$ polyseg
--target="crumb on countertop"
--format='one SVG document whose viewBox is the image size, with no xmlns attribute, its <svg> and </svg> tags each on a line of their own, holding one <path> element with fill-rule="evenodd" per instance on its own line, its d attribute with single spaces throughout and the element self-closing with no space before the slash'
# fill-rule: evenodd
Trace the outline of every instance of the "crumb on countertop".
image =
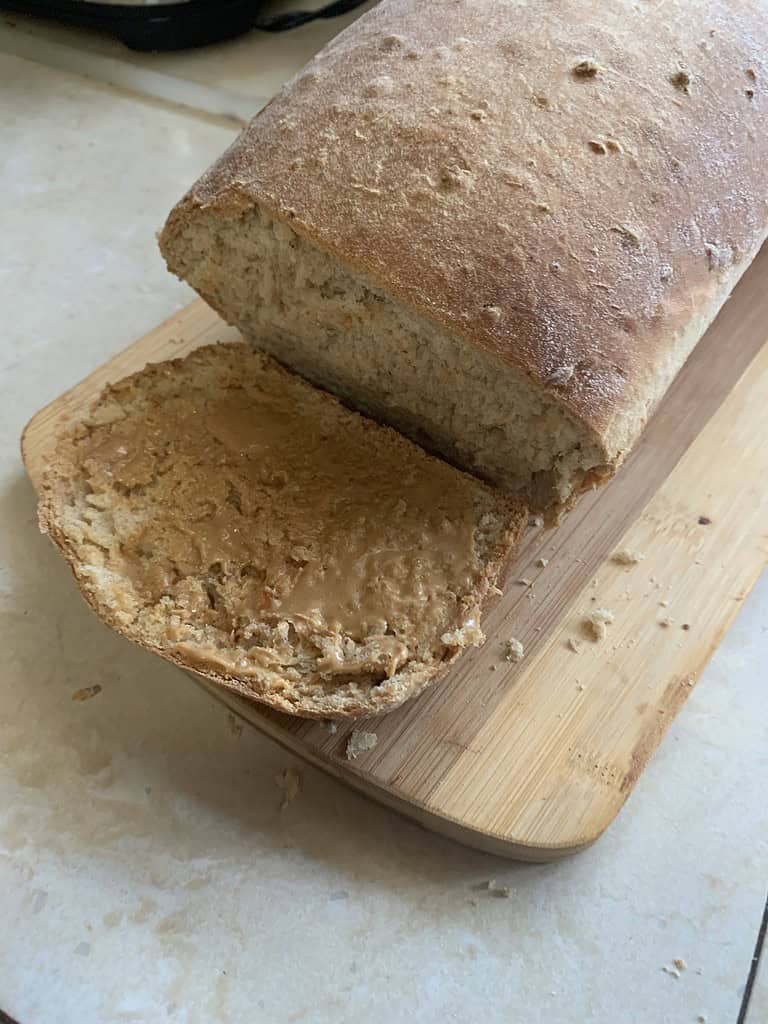
<svg viewBox="0 0 768 1024">
<path fill-rule="evenodd" d="M 512 894 L 512 889 L 508 886 L 499 886 L 495 878 L 492 878 L 487 881 L 485 885 L 486 889 L 496 897 L 503 898 L 510 898 Z"/>
<path fill-rule="evenodd" d="M 77 702 L 83 702 L 91 699 L 99 694 L 102 690 L 102 686 L 98 683 L 93 685 L 79 689 L 73 693 L 71 699 Z"/>
<path fill-rule="evenodd" d="M 673 966 L 663 965 L 661 969 L 663 972 L 675 978 L 680 978 L 680 971 Z"/>
<path fill-rule="evenodd" d="M 347 760 L 354 760 L 361 754 L 374 748 L 378 741 L 378 737 L 376 733 L 368 732 L 360 730 L 354 730 L 350 735 L 347 743 L 345 752 Z"/>
<path fill-rule="evenodd" d="M 582 621 L 582 627 L 584 632 L 589 638 L 595 642 L 603 641 L 607 634 L 607 626 L 614 622 L 614 615 L 610 610 L 603 608 L 596 608 L 587 614 Z"/>
<path fill-rule="evenodd" d="M 595 78 L 601 69 L 597 61 L 592 58 L 587 57 L 580 60 L 573 66 L 572 71 L 575 77 L 586 78 Z"/>
<path fill-rule="evenodd" d="M 690 94 L 690 87 L 692 80 L 691 72 L 683 63 L 679 64 L 676 71 L 671 75 L 670 80 L 675 87 L 686 94 Z"/>
<path fill-rule="evenodd" d="M 291 768 L 287 768 L 275 775 L 275 783 L 283 794 L 283 800 L 281 806 L 282 811 L 296 798 L 300 790 L 300 778 L 297 772 Z"/>
</svg>

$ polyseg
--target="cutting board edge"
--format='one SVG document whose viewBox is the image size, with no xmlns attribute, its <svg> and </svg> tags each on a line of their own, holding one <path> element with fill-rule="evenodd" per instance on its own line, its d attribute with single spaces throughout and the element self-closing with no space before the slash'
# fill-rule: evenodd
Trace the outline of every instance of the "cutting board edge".
<svg viewBox="0 0 768 1024">
<path fill-rule="evenodd" d="M 424 828 L 465 846 L 508 859 L 537 863 L 545 863 L 581 852 L 595 843 L 611 823 L 615 814 L 608 819 L 595 834 L 570 843 L 550 845 L 544 844 L 530 844 L 505 835 L 472 827 L 446 814 L 440 813 L 418 800 L 404 798 L 370 779 L 352 765 L 335 763 L 333 759 L 323 757 L 302 743 L 301 738 L 292 733 L 283 731 L 267 718 L 258 716 L 258 707 L 254 706 L 254 718 L 247 715 L 248 702 L 219 688 L 208 680 L 191 672 L 185 672 L 203 691 L 238 717 L 286 750 L 358 792 Z"/>
</svg>

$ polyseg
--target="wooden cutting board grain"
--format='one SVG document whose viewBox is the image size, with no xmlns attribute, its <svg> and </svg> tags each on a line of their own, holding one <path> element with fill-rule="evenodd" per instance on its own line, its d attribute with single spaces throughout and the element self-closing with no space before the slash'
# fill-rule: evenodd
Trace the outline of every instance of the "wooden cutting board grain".
<svg viewBox="0 0 768 1024">
<path fill-rule="evenodd" d="M 581 850 L 599 837 L 618 812 L 768 559 L 768 251 L 762 251 L 658 409 L 634 453 L 611 485 L 585 496 L 556 530 L 529 529 L 517 555 L 503 596 L 485 620 L 486 646 L 466 653 L 441 683 L 393 713 L 336 728 L 271 712 L 195 677 L 202 686 L 239 716 L 301 756 L 381 802 L 467 844 L 514 858 L 543 861 Z M 95 397 L 102 386 L 155 361 L 181 356 L 202 344 L 239 337 L 198 300 L 38 413 L 27 426 L 21 445 L 32 483 L 39 484 L 46 458 L 62 429 Z M 596 608 L 610 609 L 615 618 L 602 642 L 585 637 L 583 618 Z M 351 762 L 344 753 L 353 727 L 377 734 L 377 745 Z M 514 636 L 524 644 L 525 658 L 516 664 L 505 661 L 503 643 Z M 638 564 L 622 565 L 611 556 L 625 548 L 645 555 Z"/>
</svg>

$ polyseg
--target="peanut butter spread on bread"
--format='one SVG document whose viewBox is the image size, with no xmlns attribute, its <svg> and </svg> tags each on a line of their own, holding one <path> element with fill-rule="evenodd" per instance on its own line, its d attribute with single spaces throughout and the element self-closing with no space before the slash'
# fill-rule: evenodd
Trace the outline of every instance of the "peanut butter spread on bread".
<svg viewBox="0 0 768 1024">
<path fill-rule="evenodd" d="M 326 690 L 353 680 L 372 686 L 391 680 L 408 667 L 449 661 L 465 643 L 477 640 L 480 605 L 488 586 L 484 548 L 491 517 L 510 512 L 507 504 L 475 481 L 312 388 L 244 345 L 201 348 L 182 361 L 153 366 L 109 389 L 60 454 L 55 490 L 76 492 L 63 530 L 76 551 L 89 587 L 126 633 L 146 639 L 187 666 L 257 684 L 293 686 L 310 671 Z"/>
</svg>

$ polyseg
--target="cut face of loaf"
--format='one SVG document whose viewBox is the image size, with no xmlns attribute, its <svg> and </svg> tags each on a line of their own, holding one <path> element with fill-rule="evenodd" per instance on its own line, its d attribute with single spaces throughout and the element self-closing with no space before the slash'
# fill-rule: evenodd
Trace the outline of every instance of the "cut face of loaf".
<svg viewBox="0 0 768 1024">
<path fill-rule="evenodd" d="M 151 366 L 105 390 L 85 420 L 60 443 L 43 486 L 39 522 L 70 563 L 84 596 L 97 613 L 122 634 L 176 663 L 237 692 L 293 714 L 324 718 L 370 714 L 394 707 L 442 675 L 465 647 L 482 642 L 480 613 L 528 516 L 525 508 L 427 454 L 396 433 L 354 413 L 245 344 L 200 348 L 185 359 Z"/>
<path fill-rule="evenodd" d="M 610 472 L 610 456 L 597 437 L 552 395 L 515 369 L 406 308 L 351 273 L 289 227 L 255 207 L 247 216 L 198 215 L 174 241 L 173 268 L 251 341 L 311 381 L 338 394 L 365 413 L 392 426 L 458 466 L 510 492 L 523 495 L 537 506 L 561 503 L 586 480 Z"/>
<path fill-rule="evenodd" d="M 468 471 L 543 505 L 564 503 L 583 486 L 610 475 L 636 441 L 649 415 L 763 241 L 768 227 L 768 25 L 764 0 L 668 0 L 662 5 L 622 0 L 559 0 L 535 5 L 525 0 L 383 0 L 318 54 L 271 102 L 173 210 L 160 237 L 169 269 L 190 282 L 221 315 L 281 361 L 441 453 Z"/>
</svg>

